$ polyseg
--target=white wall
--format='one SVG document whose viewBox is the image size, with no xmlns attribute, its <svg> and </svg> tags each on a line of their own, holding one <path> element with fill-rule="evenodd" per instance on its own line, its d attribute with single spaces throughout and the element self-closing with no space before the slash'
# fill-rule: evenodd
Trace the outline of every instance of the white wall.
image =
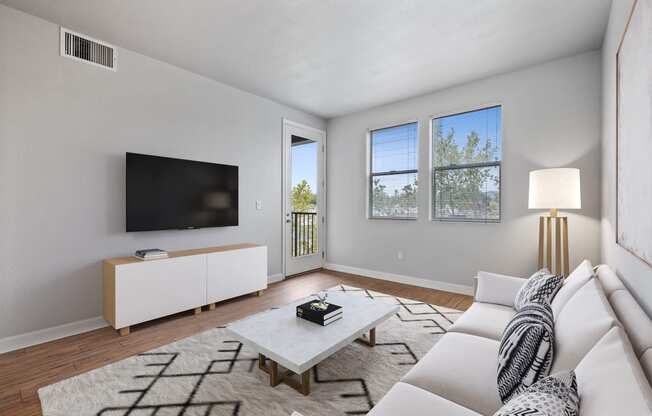
<svg viewBox="0 0 652 416">
<path fill-rule="evenodd" d="M 252 241 L 269 246 L 269 274 L 281 273 L 281 121 L 284 117 L 319 128 L 326 127 L 323 120 L 268 100 L 230 87 L 124 49 L 119 49 L 119 70 L 115 73 L 59 57 L 59 26 L 0 5 L 0 338 L 101 315 L 101 259 L 127 255 L 140 248 L 156 247 L 175 249 Z M 240 226 L 199 230 L 132 233 L 125 233 L 124 154 L 128 151 L 240 165 Z M 263 211 L 255 211 L 256 199 L 262 201 Z"/>
<path fill-rule="evenodd" d="M 633 4 L 633 0 L 613 1 L 609 22 L 602 49 L 602 88 L 603 92 L 602 109 L 603 113 L 602 122 L 602 251 L 603 261 L 613 267 L 645 308 L 652 315 L 652 268 L 616 244 L 616 90 L 616 52 Z"/>
<path fill-rule="evenodd" d="M 330 120 L 328 124 L 328 211 L 327 256 L 330 263 L 461 285 L 471 285 L 473 276 L 478 269 L 528 276 L 536 269 L 538 220 L 541 211 L 528 211 L 528 172 L 533 169 L 564 166 L 581 168 L 583 210 L 569 212 L 571 268 L 585 258 L 597 263 L 600 257 L 600 51 L 595 51 L 368 110 Z M 462 111 L 493 103 L 501 103 L 503 107 L 502 224 L 492 224 L 432 222 L 428 220 L 428 121 L 430 115 Z M 369 220 L 365 217 L 366 158 L 366 129 L 375 127 L 417 118 L 420 123 L 419 163 L 421 188 L 418 197 L 419 221 Z M 397 260 L 397 250 L 405 251 L 405 261 Z"/>
</svg>

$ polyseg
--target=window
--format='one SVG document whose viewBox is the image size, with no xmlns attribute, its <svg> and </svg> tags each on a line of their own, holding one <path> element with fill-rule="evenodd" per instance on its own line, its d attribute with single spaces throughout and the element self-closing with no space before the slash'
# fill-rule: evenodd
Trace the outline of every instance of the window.
<svg viewBox="0 0 652 416">
<path fill-rule="evenodd" d="M 500 222 L 501 130 L 501 105 L 488 108 L 432 119 L 432 212 L 434 220 L 493 222 Z"/>
<path fill-rule="evenodd" d="M 413 122 L 396 126 L 374 130 L 370 131 L 370 153 L 369 218 L 417 219 L 417 212 L 416 194 L 417 190 L 417 144 L 418 126 L 417 122 Z"/>
</svg>

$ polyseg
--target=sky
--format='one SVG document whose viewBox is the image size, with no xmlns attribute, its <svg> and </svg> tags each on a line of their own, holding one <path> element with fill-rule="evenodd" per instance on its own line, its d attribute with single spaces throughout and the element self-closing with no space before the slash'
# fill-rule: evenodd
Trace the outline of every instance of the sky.
<svg viewBox="0 0 652 416">
<path fill-rule="evenodd" d="M 480 135 L 481 140 L 480 147 L 486 142 L 487 138 L 491 139 L 493 144 L 496 145 L 496 138 L 498 143 L 497 157 L 500 158 L 502 137 L 501 136 L 501 107 L 493 107 L 482 110 L 448 116 L 433 120 L 433 124 L 438 122 L 441 123 L 443 135 L 446 136 L 452 128 L 455 132 L 455 141 L 461 148 L 465 145 L 468 134 L 474 131 Z"/>
<path fill-rule="evenodd" d="M 311 142 L 313 143 L 304 144 L 292 147 L 292 187 L 294 187 L 304 179 L 308 182 L 313 193 L 317 193 L 317 189 L 316 185 L 317 181 L 317 154 L 318 146 L 316 142 Z"/>
<path fill-rule="evenodd" d="M 412 123 L 393 127 L 372 131 L 372 166 L 373 172 L 397 171 L 414 169 L 418 169 L 417 140 L 419 135 L 417 123 Z M 481 137 L 480 148 L 489 138 L 494 146 L 498 145 L 495 159 L 500 159 L 501 149 L 501 107 L 494 107 L 485 109 L 442 117 L 432 122 L 441 124 L 443 134 L 446 135 L 452 128 L 455 132 L 454 141 L 462 148 L 466 143 L 467 137 L 473 130 Z M 400 190 L 406 185 L 413 183 L 415 177 L 414 173 L 401 175 L 379 177 L 387 192 L 391 194 L 396 190 Z M 496 186 L 489 186 L 490 189 Z"/>
<path fill-rule="evenodd" d="M 383 171 L 417 169 L 417 140 L 418 134 L 416 122 L 404 125 L 377 130 L 372 133 L 373 145 L 372 150 L 375 163 L 373 167 L 374 172 Z M 452 127 L 455 131 L 455 140 L 460 146 L 464 146 L 468 134 L 472 131 L 476 131 L 481 137 L 481 145 L 485 143 L 488 137 L 495 143 L 497 138 L 498 150 L 497 155 L 500 159 L 501 149 L 501 107 L 493 107 L 487 109 L 443 117 L 434 121 L 442 123 L 442 129 L 445 135 Z M 318 146 L 316 142 L 292 147 L 292 186 L 295 186 L 304 179 L 308 182 L 314 193 L 317 189 L 317 156 Z M 388 190 L 400 189 L 414 180 L 414 175 L 404 175 L 395 177 L 383 178 Z"/>
</svg>

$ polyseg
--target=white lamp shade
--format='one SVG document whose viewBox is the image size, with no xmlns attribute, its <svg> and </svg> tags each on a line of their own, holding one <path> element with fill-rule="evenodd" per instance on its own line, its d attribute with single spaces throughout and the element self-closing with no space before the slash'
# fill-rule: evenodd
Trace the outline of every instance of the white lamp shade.
<svg viewBox="0 0 652 416">
<path fill-rule="evenodd" d="M 554 168 L 531 171 L 529 175 L 529 209 L 581 209 L 580 177 L 580 170 L 573 168 Z"/>
</svg>

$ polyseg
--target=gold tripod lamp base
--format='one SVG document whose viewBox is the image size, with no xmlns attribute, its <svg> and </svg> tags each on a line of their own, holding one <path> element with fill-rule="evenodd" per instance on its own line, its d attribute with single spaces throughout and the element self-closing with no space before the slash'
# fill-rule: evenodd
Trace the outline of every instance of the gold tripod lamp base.
<svg viewBox="0 0 652 416">
<path fill-rule="evenodd" d="M 538 260 L 538 269 L 544 268 L 544 256 L 546 261 L 545 265 L 552 273 L 568 276 L 569 272 L 568 222 L 568 218 L 564 216 L 557 216 L 557 209 L 551 209 L 549 216 L 540 216 L 539 221 L 539 237 Z M 554 271 L 553 268 L 553 235 L 554 237 Z M 554 233 L 553 230 L 553 222 L 554 224 Z"/>
</svg>

